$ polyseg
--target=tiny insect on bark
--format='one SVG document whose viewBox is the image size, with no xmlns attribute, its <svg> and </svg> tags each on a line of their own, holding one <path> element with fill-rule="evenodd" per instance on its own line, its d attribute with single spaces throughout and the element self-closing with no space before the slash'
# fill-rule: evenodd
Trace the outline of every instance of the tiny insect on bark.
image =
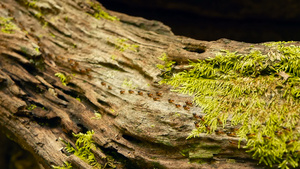
<svg viewBox="0 0 300 169">
<path fill-rule="evenodd" d="M 129 93 L 132 94 L 135 92 L 132 90 L 128 90 Z"/>
<path fill-rule="evenodd" d="M 125 92 L 126 91 L 122 90 L 121 89 L 120 94 L 124 94 Z"/>
<path fill-rule="evenodd" d="M 199 116 L 195 113 L 193 113 L 193 117 L 197 119 L 201 119 L 200 116 Z"/>
<path fill-rule="evenodd" d="M 88 73 L 93 69 L 90 68 L 86 68 L 86 72 Z"/>
<path fill-rule="evenodd" d="M 161 99 L 157 97 L 154 97 L 153 100 L 155 101 L 159 101 Z"/>
<path fill-rule="evenodd" d="M 72 59 L 68 59 L 69 64 L 70 63 L 74 63 L 75 64 L 74 62 L 76 61 Z"/>
<path fill-rule="evenodd" d="M 266 139 L 270 139 L 272 138 L 266 135 L 262 135 L 263 138 Z"/>
<path fill-rule="evenodd" d="M 233 141 L 229 140 L 229 143 L 232 145 L 237 146 L 238 144 L 238 142 L 237 141 Z"/>
<path fill-rule="evenodd" d="M 186 103 L 185 101 L 186 105 L 191 106 L 192 108 L 193 105 L 191 101 L 186 101 Z"/>
<path fill-rule="evenodd" d="M 86 72 L 86 70 L 84 69 L 79 69 L 80 73 L 85 74 Z"/>
<path fill-rule="evenodd" d="M 198 123 L 198 122 L 195 121 L 194 124 L 196 128 L 199 128 L 200 127 Z"/>
<path fill-rule="evenodd" d="M 70 63 L 72 69 L 75 70 L 77 69 L 77 65 L 76 67 L 75 63 Z"/>
<path fill-rule="evenodd" d="M 106 86 L 106 83 L 105 82 L 101 82 L 102 87 L 103 86 Z"/>
<path fill-rule="evenodd" d="M 190 107 L 186 105 L 185 105 L 182 107 L 186 110 L 190 110 Z"/>
<path fill-rule="evenodd" d="M 109 88 L 107 89 L 112 90 L 112 87 L 110 86 L 107 87 Z"/>
<path fill-rule="evenodd" d="M 275 133 L 278 137 L 279 136 L 283 134 L 283 132 L 276 130 Z"/>
<path fill-rule="evenodd" d="M 217 120 L 219 124 L 223 124 L 223 123 L 218 117 Z"/>
<path fill-rule="evenodd" d="M 205 126 L 207 131 L 210 131 L 210 126 L 206 124 Z"/>
<path fill-rule="evenodd" d="M 291 140 L 287 140 L 285 143 L 289 145 L 290 144 L 296 141 L 295 139 Z"/>
<path fill-rule="evenodd" d="M 177 108 L 180 108 L 182 106 L 179 104 L 175 104 L 176 109 Z"/>
<path fill-rule="evenodd" d="M 249 138 L 252 138 L 257 134 L 253 133 L 248 133 L 245 135 Z"/>
<path fill-rule="evenodd" d="M 203 116 L 202 115 L 199 116 L 201 120 L 202 121 L 204 122 L 205 120 Z"/>
<path fill-rule="evenodd" d="M 283 126 L 281 127 L 286 131 L 290 131 L 290 128 Z"/>
<path fill-rule="evenodd" d="M 93 78 L 92 75 L 87 75 L 89 79 L 92 79 Z"/>
<path fill-rule="evenodd" d="M 143 96 L 143 92 L 139 91 L 138 90 L 138 95 L 139 95 Z"/>
<path fill-rule="evenodd" d="M 229 136 L 234 137 L 236 137 L 236 133 L 230 132 L 225 133 Z"/>
<path fill-rule="evenodd" d="M 154 95 L 151 93 L 147 93 L 148 97 L 152 97 Z"/>
<path fill-rule="evenodd" d="M 168 99 L 169 104 L 170 103 L 174 103 L 174 100 L 172 99 Z"/>
<path fill-rule="evenodd" d="M 215 133 L 218 135 L 223 134 L 225 133 L 221 130 L 215 130 Z"/>
<path fill-rule="evenodd" d="M 159 91 L 157 92 L 156 93 L 157 96 L 162 96 L 162 92 Z"/>
</svg>

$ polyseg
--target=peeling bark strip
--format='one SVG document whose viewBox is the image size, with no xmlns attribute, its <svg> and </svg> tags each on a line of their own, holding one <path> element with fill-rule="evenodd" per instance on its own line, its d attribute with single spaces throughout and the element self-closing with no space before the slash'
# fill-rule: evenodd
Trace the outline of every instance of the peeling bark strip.
<svg viewBox="0 0 300 169">
<path fill-rule="evenodd" d="M 170 59 L 177 62 L 175 69 L 181 70 L 189 60 L 194 60 L 212 57 L 221 49 L 225 49 L 242 53 L 248 50 L 250 45 L 223 39 L 213 42 L 200 41 L 173 35 L 169 28 L 161 23 L 106 10 L 99 4 L 101 8 L 114 16 L 119 17 L 120 21 L 92 17 L 100 10 L 94 6 L 98 2 L 81 0 L 31 0 L 1 0 L 0 5 L 0 18 L 12 18 L 0 25 L 1 29 L 7 24 L 14 25 L 8 29 L 12 32 L 0 31 L 0 127 L 7 135 L 32 153 L 45 168 L 51 168 L 51 165 L 62 165 L 66 161 L 79 168 L 89 168 L 82 160 L 61 150 L 64 145 L 58 138 L 74 144 L 76 139 L 71 134 L 93 130 L 95 132 L 93 139 L 98 149 L 94 153 L 99 163 L 103 165 L 107 162 L 103 157 L 112 154 L 118 168 L 207 168 L 230 167 L 259 168 L 243 150 L 237 148 L 236 139 L 225 135 L 215 135 L 186 140 L 194 126 L 194 120 L 193 113 L 201 113 L 201 108 L 192 106 L 190 97 L 170 92 L 169 87 L 158 85 L 160 70 L 156 68 L 156 64 L 162 63 L 158 58 L 164 53 L 168 54 Z M 95 112 L 102 114 L 95 118 Z M 255 44 L 255 48 L 264 48 Z M 232 159 L 236 159 L 234 163 L 229 163 Z"/>
</svg>

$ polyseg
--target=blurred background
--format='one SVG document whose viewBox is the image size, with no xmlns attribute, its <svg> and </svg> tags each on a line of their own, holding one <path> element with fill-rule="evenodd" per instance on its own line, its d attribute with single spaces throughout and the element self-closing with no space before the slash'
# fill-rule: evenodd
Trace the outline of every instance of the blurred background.
<svg viewBox="0 0 300 169">
<path fill-rule="evenodd" d="M 292 40 L 296 41 L 300 41 L 300 0 L 294 0 L 221 0 L 153 0 L 149 1 L 141 0 L 98 0 L 108 9 L 136 16 L 140 16 L 147 19 L 160 21 L 169 26 L 170 26 L 175 35 L 181 35 L 200 40 L 216 40 L 222 38 L 254 43 L 270 41 L 288 41 Z"/>
</svg>

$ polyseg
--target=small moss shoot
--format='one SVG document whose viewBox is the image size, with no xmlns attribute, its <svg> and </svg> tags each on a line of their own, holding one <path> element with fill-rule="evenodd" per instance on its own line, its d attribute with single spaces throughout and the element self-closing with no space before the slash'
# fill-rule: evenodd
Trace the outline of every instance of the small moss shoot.
<svg viewBox="0 0 300 169">
<path fill-rule="evenodd" d="M 94 110 L 95 117 L 90 118 L 93 119 L 101 119 L 102 117 L 102 116 L 98 111 Z"/>
<path fill-rule="evenodd" d="M 37 0 L 27 0 L 29 1 L 25 0 L 25 5 L 26 5 L 31 8 L 38 8 L 36 4 Z"/>
<path fill-rule="evenodd" d="M 72 78 L 71 76 L 66 76 L 65 74 L 61 73 L 55 73 L 55 76 L 60 78 L 61 83 L 65 86 L 67 86 L 67 85 Z"/>
<path fill-rule="evenodd" d="M 119 18 L 115 17 L 117 16 L 113 16 L 109 15 L 106 11 L 104 11 L 98 3 L 95 3 L 88 0 L 87 2 L 88 2 L 95 11 L 95 12 L 91 15 L 97 19 L 104 19 L 114 21 L 119 21 Z"/>
<path fill-rule="evenodd" d="M 72 169 L 72 165 L 70 163 L 66 162 L 64 162 L 63 166 L 56 166 L 52 165 L 52 168 L 55 169 Z"/>
<path fill-rule="evenodd" d="M 171 74 L 170 66 L 172 62 L 163 57 L 166 64 L 158 67 L 168 73 L 161 82 L 173 86 L 173 91 L 194 96 L 193 103 L 201 107 L 204 114 L 204 120 L 199 121 L 196 129 L 193 130 L 188 138 L 196 137 L 201 133 L 214 133 L 216 129 L 223 128 L 227 125 L 237 128 L 236 135 L 242 140 L 246 140 L 247 144 L 244 148 L 256 159 L 261 163 L 271 167 L 276 164 L 281 168 L 298 167 L 300 152 L 299 114 L 300 110 L 300 46 L 289 44 L 293 42 L 277 42 L 264 44 L 270 48 L 269 52 L 265 54 L 257 50 L 253 50 L 248 54 L 241 55 L 236 52 L 222 51 L 213 58 L 210 58 L 196 62 L 190 62 L 192 69 L 175 74 Z"/>
<path fill-rule="evenodd" d="M 66 145 L 66 150 L 70 153 L 72 153 L 90 165 L 94 167 L 93 168 L 101 169 L 102 168 L 101 164 L 98 163 L 94 155 L 91 151 L 96 149 L 96 146 L 93 141 L 92 138 L 94 131 L 87 131 L 87 133 L 85 134 L 81 133 L 77 134 L 72 133 L 77 139 L 75 144 L 75 148 L 71 146 L 71 144 L 62 140 Z"/>
<path fill-rule="evenodd" d="M 14 18 L 8 17 L 0 17 L 0 26 L 1 32 L 9 34 L 15 33 L 13 32 L 18 28 L 10 21 Z"/>
<path fill-rule="evenodd" d="M 129 44 L 127 41 L 129 40 L 125 38 L 119 39 L 120 38 L 116 39 L 116 41 L 115 48 L 120 51 L 123 52 L 127 50 L 132 50 L 130 51 L 138 52 L 139 45 L 133 44 Z"/>
<path fill-rule="evenodd" d="M 165 62 L 163 63 L 165 64 L 157 64 L 156 67 L 160 69 L 163 72 L 162 75 L 163 78 L 168 79 L 170 78 L 172 74 L 171 71 L 173 66 L 176 62 L 168 60 L 167 54 L 165 53 L 163 53 L 158 59 Z"/>
<path fill-rule="evenodd" d="M 35 109 L 37 106 L 34 104 L 32 104 L 28 106 L 27 109 L 27 110 L 31 110 L 30 111 Z"/>
<path fill-rule="evenodd" d="M 138 87 L 138 86 L 133 84 L 132 80 L 129 80 L 126 78 L 123 80 L 122 87 L 126 87 L 132 89 L 134 89 Z"/>
</svg>

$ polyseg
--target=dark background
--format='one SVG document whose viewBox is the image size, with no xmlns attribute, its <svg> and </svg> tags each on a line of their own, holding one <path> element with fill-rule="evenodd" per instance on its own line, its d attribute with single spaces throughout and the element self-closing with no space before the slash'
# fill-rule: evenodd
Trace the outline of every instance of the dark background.
<svg viewBox="0 0 300 169">
<path fill-rule="evenodd" d="M 300 0 L 244 0 L 171 0 L 153 0 L 149 1 L 141 0 L 100 0 L 101 3 L 108 9 L 128 14 L 128 15 L 139 16 L 147 19 L 160 21 L 169 26 L 170 26 L 175 35 L 181 35 L 201 40 L 216 40 L 222 38 L 226 38 L 239 41 L 250 42 L 283 41 L 288 41 L 292 40 L 296 41 L 300 41 Z"/>
</svg>

